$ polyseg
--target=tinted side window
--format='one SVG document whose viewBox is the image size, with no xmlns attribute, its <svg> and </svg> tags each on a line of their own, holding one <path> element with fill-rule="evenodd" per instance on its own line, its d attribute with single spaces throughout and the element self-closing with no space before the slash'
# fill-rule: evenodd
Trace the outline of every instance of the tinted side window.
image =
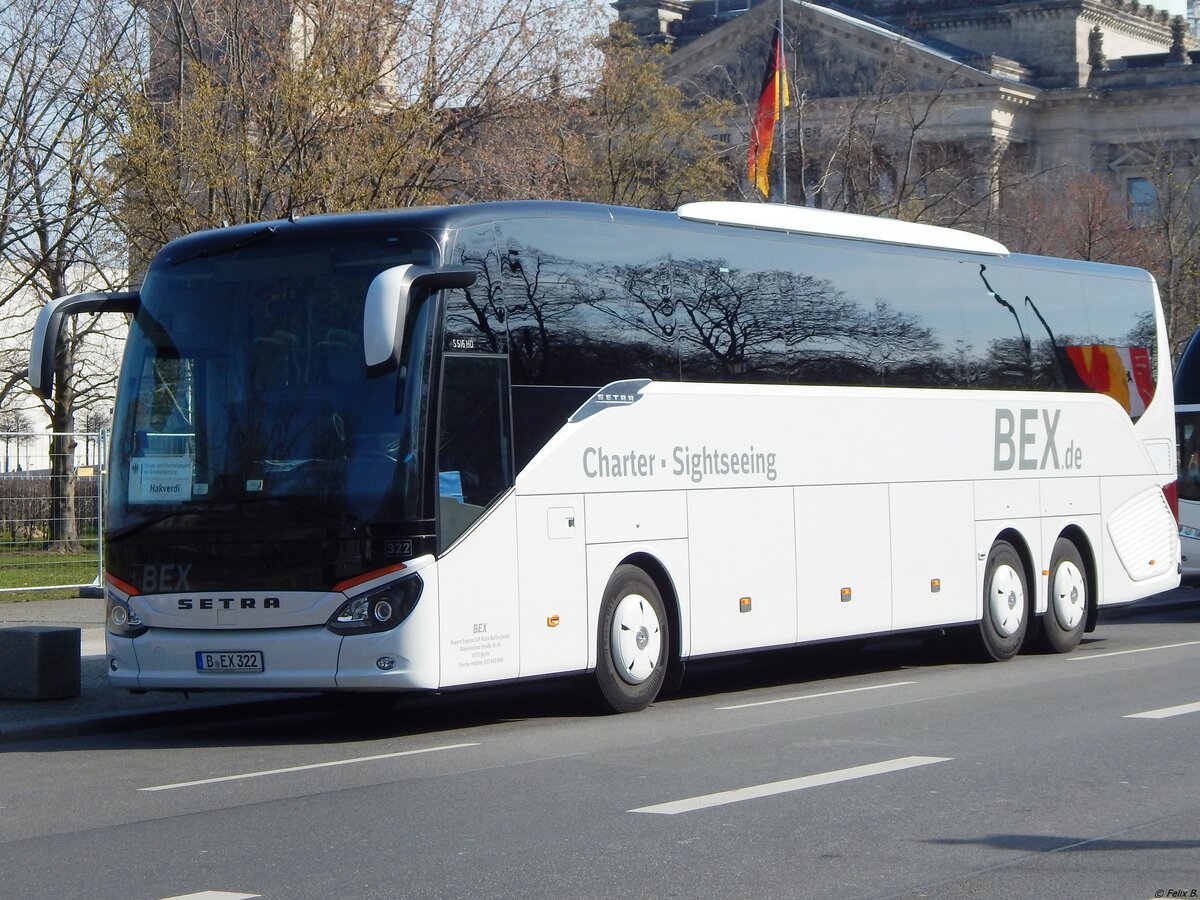
<svg viewBox="0 0 1200 900">
<path fill-rule="evenodd" d="M 438 432 L 438 483 L 440 527 L 439 532 L 440 546 L 445 548 L 479 517 L 487 506 L 510 486 L 513 480 L 507 363 L 502 355 L 446 353 L 443 360 L 441 403 Z"/>
<path fill-rule="evenodd" d="M 504 222 L 504 245 L 503 272 L 512 384 L 515 457 L 518 471 L 598 388 L 618 380 L 643 377 L 659 380 L 679 379 L 669 259 L 666 250 L 671 235 L 655 229 L 621 226 L 609 223 L 546 219 Z"/>
<path fill-rule="evenodd" d="M 1000 262 L 981 267 L 980 280 L 986 283 L 988 300 L 969 310 L 976 379 L 971 386 L 1025 389 L 1088 391 L 1109 394 L 1136 419 L 1153 397 L 1157 365 L 1154 310 L 1148 285 L 1132 279 L 1079 271 L 1056 271 L 1026 264 Z"/>
<path fill-rule="evenodd" d="M 762 236 L 723 235 L 689 242 L 702 253 L 675 260 L 680 349 L 685 378 L 697 380 L 771 382 L 824 385 L 925 386 L 953 384 L 953 353 L 962 336 L 959 306 L 964 277 L 956 261 L 912 256 L 910 252 L 821 241 L 766 239 Z"/>
<path fill-rule="evenodd" d="M 688 381 L 786 383 L 792 305 L 788 293 L 795 286 L 778 265 L 791 248 L 787 243 L 734 233 L 717 235 L 696 234 L 676 243 L 686 245 L 672 257 L 673 301 L 682 378 Z"/>
<path fill-rule="evenodd" d="M 445 291 L 443 346 L 448 352 L 463 352 L 478 351 L 503 354 L 507 349 L 506 312 L 504 308 L 501 260 L 497 244 L 494 225 L 459 232 L 452 255 L 453 264 L 476 267 L 480 274 L 470 288 Z"/>
<path fill-rule="evenodd" d="M 1081 388 L 1065 357 L 1064 348 L 1075 340 L 1072 334 L 1086 318 L 1078 275 L 1071 273 L 1040 271 L 996 261 L 974 264 L 977 288 L 963 308 L 968 331 L 965 358 L 967 387 L 1009 389 L 1073 390 Z"/>
<path fill-rule="evenodd" d="M 1143 412 L 1153 398 L 1156 386 L 1157 360 L 1156 324 L 1148 286 L 1129 279 L 1113 277 L 1095 277 L 1083 281 L 1084 298 L 1093 345 L 1093 364 L 1085 369 L 1081 366 L 1082 354 L 1071 361 L 1090 389 L 1111 395 L 1136 418 Z M 1097 367 L 1095 357 L 1103 358 L 1105 366 Z M 1097 369 L 1106 369 L 1101 376 Z"/>
<path fill-rule="evenodd" d="M 814 244 L 804 246 L 790 261 L 790 276 L 801 289 L 794 297 L 791 349 L 792 380 L 796 383 L 889 386 L 947 386 L 956 382 L 952 359 L 962 337 L 960 305 L 962 275 L 957 262 L 888 248 Z"/>
<path fill-rule="evenodd" d="M 505 223 L 508 249 L 504 268 L 513 384 L 600 387 L 613 381 L 640 377 L 678 379 L 673 314 L 670 299 L 670 266 L 666 252 L 667 236 L 657 230 L 602 223 L 547 219 Z"/>
</svg>

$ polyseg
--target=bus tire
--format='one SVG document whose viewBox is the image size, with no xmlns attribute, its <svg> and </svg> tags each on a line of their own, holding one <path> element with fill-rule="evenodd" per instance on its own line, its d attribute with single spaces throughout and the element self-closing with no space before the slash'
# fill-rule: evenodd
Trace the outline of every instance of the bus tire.
<svg viewBox="0 0 1200 900">
<path fill-rule="evenodd" d="M 602 708 L 615 712 L 630 712 L 644 709 L 653 702 L 662 687 L 667 667 L 669 642 L 666 610 L 657 586 L 642 569 L 631 565 L 621 565 L 615 571 L 606 588 L 598 619 L 596 683 Z"/>
<path fill-rule="evenodd" d="M 1029 594 L 1025 569 L 1020 556 L 1010 543 L 1000 540 L 993 545 L 987 559 L 984 580 L 983 611 L 980 623 L 980 644 L 985 659 L 1000 661 L 1011 659 L 1020 650 L 1028 627 L 1029 611 Z"/>
<path fill-rule="evenodd" d="M 1067 538 L 1059 538 L 1054 547 L 1047 585 L 1048 602 L 1038 637 L 1038 648 L 1048 652 L 1067 653 L 1079 644 L 1085 629 L 1090 598 L 1085 564 L 1075 544 Z"/>
</svg>

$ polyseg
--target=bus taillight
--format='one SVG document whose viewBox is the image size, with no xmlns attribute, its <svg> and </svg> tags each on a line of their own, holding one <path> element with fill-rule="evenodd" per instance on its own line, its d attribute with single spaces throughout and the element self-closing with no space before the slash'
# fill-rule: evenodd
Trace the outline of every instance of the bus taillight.
<svg viewBox="0 0 1200 900">
<path fill-rule="evenodd" d="M 1178 489 L 1176 481 L 1172 481 L 1162 486 L 1163 493 L 1177 524 L 1179 521 L 1179 510 Z"/>
</svg>

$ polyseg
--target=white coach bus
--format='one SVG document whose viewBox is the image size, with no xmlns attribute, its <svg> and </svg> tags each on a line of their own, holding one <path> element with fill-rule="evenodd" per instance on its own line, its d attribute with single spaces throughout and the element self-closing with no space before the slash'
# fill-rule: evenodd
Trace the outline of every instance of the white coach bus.
<svg viewBox="0 0 1200 900">
<path fill-rule="evenodd" d="M 570 674 L 590 676 L 602 701 L 620 712 L 645 708 L 688 659 L 854 637 L 964 625 L 986 657 L 1007 660 L 1028 644 L 1064 653 L 1075 647 L 1103 605 L 1126 603 L 1179 584 L 1172 385 L 1164 325 L 1153 280 L 1141 270 L 1013 255 L 996 242 L 953 230 L 780 206 L 698 202 L 669 213 L 564 203 L 517 202 L 313 218 L 223 229 L 177 239 L 155 256 L 139 292 L 62 297 L 44 308 L 34 339 L 30 380 L 47 395 L 63 317 L 88 310 L 132 313 L 113 426 L 105 541 L 110 682 L 131 689 L 435 690 Z"/>
<path fill-rule="evenodd" d="M 1176 407 L 1176 435 L 1178 451 L 1178 516 L 1183 578 L 1193 582 L 1200 580 L 1200 329 L 1196 329 L 1191 336 L 1177 364 L 1173 383 Z"/>
</svg>

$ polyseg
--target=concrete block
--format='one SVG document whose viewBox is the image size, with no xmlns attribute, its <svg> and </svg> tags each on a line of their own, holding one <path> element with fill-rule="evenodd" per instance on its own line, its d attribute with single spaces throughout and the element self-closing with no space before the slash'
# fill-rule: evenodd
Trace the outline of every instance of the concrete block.
<svg viewBox="0 0 1200 900">
<path fill-rule="evenodd" d="M 79 696 L 81 691 L 81 629 L 76 627 L 22 626 L 0 629 L 0 699 L 41 700 L 70 698 Z"/>
</svg>

